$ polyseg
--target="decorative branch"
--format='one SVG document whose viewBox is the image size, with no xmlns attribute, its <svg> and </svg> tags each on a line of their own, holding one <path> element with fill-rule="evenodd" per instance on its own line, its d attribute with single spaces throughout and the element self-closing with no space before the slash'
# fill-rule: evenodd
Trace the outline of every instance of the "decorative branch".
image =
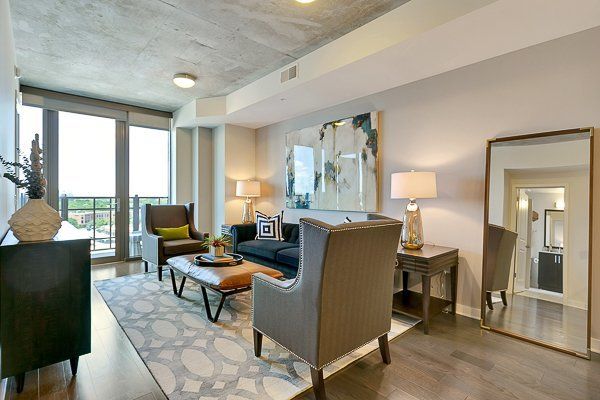
<svg viewBox="0 0 600 400">
<path fill-rule="evenodd" d="M 47 182 L 43 175 L 43 171 L 42 156 L 43 152 L 39 145 L 39 135 L 35 133 L 35 139 L 31 141 L 33 142 L 29 159 L 23 155 L 19 149 L 17 149 L 18 155 L 22 160 L 22 162 L 14 161 L 9 161 L 0 155 L 0 163 L 8 170 L 2 176 L 12 182 L 19 188 L 26 188 L 29 199 L 42 199 L 46 192 L 45 186 Z M 23 178 L 19 177 L 19 170 L 21 170 L 24 176 Z"/>
</svg>

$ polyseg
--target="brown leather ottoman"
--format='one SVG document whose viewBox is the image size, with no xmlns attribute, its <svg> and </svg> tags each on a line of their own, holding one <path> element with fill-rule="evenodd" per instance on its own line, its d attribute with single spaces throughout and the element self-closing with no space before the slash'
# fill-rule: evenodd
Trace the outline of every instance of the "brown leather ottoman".
<svg viewBox="0 0 600 400">
<path fill-rule="evenodd" d="M 189 279 L 201 286 L 202 293 L 208 319 L 212 322 L 217 322 L 225 300 L 228 296 L 247 291 L 251 289 L 252 274 L 260 272 L 277 279 L 283 278 L 283 274 L 279 271 L 245 260 L 242 264 L 235 266 L 226 266 L 214 267 L 196 266 L 194 263 L 195 254 L 181 256 L 173 257 L 167 260 L 170 270 L 171 279 L 175 295 L 181 297 L 186 280 Z M 214 317 L 212 315 L 206 290 L 209 289 L 221 295 L 219 306 Z M 183 277 L 179 289 L 177 289 L 175 277 L 175 272 L 180 273 Z"/>
</svg>

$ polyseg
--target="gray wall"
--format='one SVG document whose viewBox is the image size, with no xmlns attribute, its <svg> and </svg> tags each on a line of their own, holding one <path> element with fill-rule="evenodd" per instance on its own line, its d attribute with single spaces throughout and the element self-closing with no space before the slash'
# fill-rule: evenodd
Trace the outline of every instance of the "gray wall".
<svg viewBox="0 0 600 400">
<path fill-rule="evenodd" d="M 15 91 L 17 82 L 14 77 L 15 55 L 8 0 L 0 0 L 0 153 L 3 157 L 13 160 L 15 152 Z M 15 190 L 14 185 L 4 178 L 0 178 L 0 237 L 2 237 L 8 228 L 8 220 L 14 211 L 14 198 Z"/>
<path fill-rule="evenodd" d="M 426 242 L 460 248 L 458 301 L 460 313 L 477 317 L 480 304 L 484 194 L 485 140 L 497 136 L 588 126 L 600 126 L 600 51 L 600 29 L 596 28 L 417 82 L 294 119 L 259 129 L 256 136 L 256 175 L 263 183 L 264 189 L 257 208 L 268 213 L 284 209 L 285 181 L 285 132 L 372 110 L 381 110 L 382 125 L 381 140 L 381 197 L 382 213 L 401 219 L 406 202 L 390 199 L 390 173 L 412 169 L 437 171 L 438 177 L 438 198 L 419 201 L 423 213 Z M 365 215 L 344 213 L 295 210 L 285 210 L 285 220 L 294 221 L 304 215 L 339 224 L 347 214 L 353 219 L 361 219 Z M 595 224 L 595 256 L 600 252 L 600 224 Z M 593 319 L 593 336 L 600 339 L 600 316 Z M 594 296 L 595 316 L 600 315 L 600 294 Z M 595 287 L 600 289 L 600 267 L 595 267 Z M 600 180 L 600 172 L 597 167 L 596 178 Z M 600 201 L 595 204 L 600 213 Z"/>
</svg>

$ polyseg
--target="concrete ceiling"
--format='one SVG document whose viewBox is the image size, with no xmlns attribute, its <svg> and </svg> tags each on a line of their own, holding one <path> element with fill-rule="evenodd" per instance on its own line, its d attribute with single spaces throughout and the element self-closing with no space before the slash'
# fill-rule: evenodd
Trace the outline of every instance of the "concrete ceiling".
<svg viewBox="0 0 600 400">
<path fill-rule="evenodd" d="M 299 59 L 300 77 L 281 85 L 278 72 L 271 73 L 224 97 L 211 99 L 200 99 L 192 102 L 177 111 L 174 115 L 174 126 L 187 128 L 197 126 L 212 127 L 225 123 L 258 128 L 321 110 L 493 58 L 565 36 L 600 26 L 600 0 L 577 0 L 577 7 L 573 7 L 573 0 L 552 0 L 455 0 L 444 2 L 437 0 L 414 0 Z M 364 109 L 374 109 L 368 99 L 364 99 Z"/>
<path fill-rule="evenodd" d="M 11 0 L 11 11 L 22 84 L 53 90 L 169 111 L 173 111 L 193 99 L 225 95 L 309 53 L 403 4 L 409 0 L 317 0 L 311 4 L 303 5 L 292 0 Z M 170 80 L 176 72 L 186 72 L 198 76 L 196 87 L 186 90 L 175 87 Z"/>
</svg>

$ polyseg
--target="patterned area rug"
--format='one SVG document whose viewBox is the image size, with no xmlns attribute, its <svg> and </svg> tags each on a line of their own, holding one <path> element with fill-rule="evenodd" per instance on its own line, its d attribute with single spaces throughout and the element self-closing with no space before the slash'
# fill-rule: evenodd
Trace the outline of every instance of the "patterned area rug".
<svg viewBox="0 0 600 400">
<path fill-rule="evenodd" d="M 155 274 L 141 274 L 94 282 L 109 307 L 166 395 L 171 399 L 217 400 L 272 399 L 277 400 L 290 399 L 311 387 L 310 371 L 308 366 L 265 337 L 263 341 L 263 350 L 261 359 L 254 358 L 252 332 L 250 316 L 251 306 L 251 293 L 246 292 L 227 299 L 219 320 L 215 325 L 207 320 L 199 286 L 188 281 L 181 299 L 174 296 L 169 278 L 159 283 Z M 324 369 L 324 375 L 328 376 L 378 348 L 377 340 Z M 417 321 L 412 320 L 400 321 L 393 319 L 390 340 L 411 328 Z M 213 295 L 209 298 L 215 310 L 218 303 L 217 297 Z"/>
</svg>

